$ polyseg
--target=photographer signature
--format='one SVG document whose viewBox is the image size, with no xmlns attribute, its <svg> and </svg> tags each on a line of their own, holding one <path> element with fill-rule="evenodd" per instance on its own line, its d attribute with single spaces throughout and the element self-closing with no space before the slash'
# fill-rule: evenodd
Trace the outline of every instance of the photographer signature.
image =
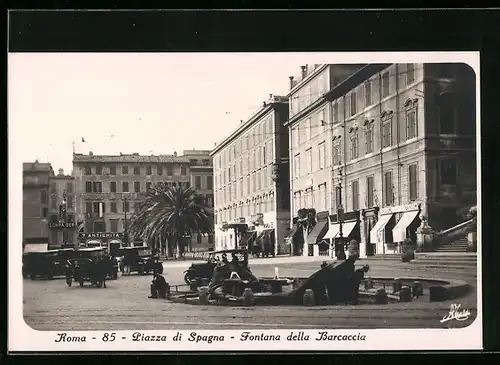
<svg viewBox="0 0 500 365">
<path fill-rule="evenodd" d="M 460 321 L 464 321 L 468 319 L 471 313 L 467 310 L 460 310 L 461 304 L 451 304 L 451 306 L 449 312 L 440 322 L 440 323 L 444 323 L 454 319 Z"/>
</svg>

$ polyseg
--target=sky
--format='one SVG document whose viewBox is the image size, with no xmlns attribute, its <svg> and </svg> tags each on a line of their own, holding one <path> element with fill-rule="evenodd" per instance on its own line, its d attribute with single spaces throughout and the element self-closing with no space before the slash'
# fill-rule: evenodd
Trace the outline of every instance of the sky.
<svg viewBox="0 0 500 365">
<path fill-rule="evenodd" d="M 269 94 L 286 95 L 289 90 L 289 76 L 299 77 L 301 65 L 318 63 L 463 62 L 466 55 L 478 64 L 478 56 L 474 53 L 407 52 L 373 53 L 358 52 L 354 53 L 130 53 L 9 53 L 8 58 L 8 124 L 10 161 L 22 162 L 38 161 L 52 163 L 54 170 L 61 168 L 67 173 L 71 173 L 73 144 L 77 153 L 112 154 L 126 153 L 155 154 L 171 154 L 175 151 L 179 154 L 188 149 L 211 149 L 239 126 L 241 120 L 247 120 L 269 98 Z"/>
<path fill-rule="evenodd" d="M 19 150 L 23 161 L 51 162 L 54 169 L 63 168 L 67 174 L 71 172 L 73 143 L 77 153 L 112 154 L 126 153 L 155 154 L 171 154 L 176 150 L 180 155 L 184 149 L 212 149 L 215 143 L 221 141 L 257 110 L 270 94 L 286 95 L 289 90 L 289 75 L 300 75 L 300 65 L 307 63 L 320 63 L 306 55 L 276 54 L 195 54 L 139 53 L 135 54 L 105 53 L 26 53 L 8 55 L 9 136 L 15 139 L 14 143 L 24 145 Z"/>
</svg>

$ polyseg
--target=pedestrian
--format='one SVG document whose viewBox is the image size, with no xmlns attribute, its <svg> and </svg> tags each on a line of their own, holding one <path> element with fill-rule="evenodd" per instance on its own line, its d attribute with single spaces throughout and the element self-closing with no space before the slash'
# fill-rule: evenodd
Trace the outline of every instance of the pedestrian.
<svg viewBox="0 0 500 365">
<path fill-rule="evenodd" d="M 167 294 L 169 287 L 169 286 L 162 274 L 155 273 L 153 277 L 152 283 L 150 286 L 150 290 L 151 294 L 148 298 L 156 299 L 160 298 L 163 299 L 167 299 Z"/>
</svg>

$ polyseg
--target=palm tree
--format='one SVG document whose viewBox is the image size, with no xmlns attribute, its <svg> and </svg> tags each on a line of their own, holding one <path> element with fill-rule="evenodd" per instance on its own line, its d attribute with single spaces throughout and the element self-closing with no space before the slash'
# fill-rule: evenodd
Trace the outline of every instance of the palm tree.
<svg viewBox="0 0 500 365">
<path fill-rule="evenodd" d="M 168 245 L 169 253 L 171 257 L 171 245 L 176 245 L 177 257 L 181 256 L 184 245 L 184 240 L 187 235 L 194 234 L 208 234 L 213 232 L 212 221 L 210 214 L 206 211 L 204 206 L 198 203 L 196 192 L 192 187 L 170 187 L 160 183 L 153 187 L 148 193 L 146 197 L 139 207 L 139 211 L 135 213 L 131 220 L 129 229 L 132 234 L 148 242 L 162 242 L 167 237 L 171 238 Z"/>
</svg>

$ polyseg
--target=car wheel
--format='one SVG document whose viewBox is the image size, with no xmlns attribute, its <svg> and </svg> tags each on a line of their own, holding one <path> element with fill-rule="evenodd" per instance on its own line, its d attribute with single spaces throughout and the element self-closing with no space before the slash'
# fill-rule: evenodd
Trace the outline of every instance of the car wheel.
<svg viewBox="0 0 500 365">
<path fill-rule="evenodd" d="M 186 284 L 190 285 L 191 281 L 190 273 L 188 271 L 184 276 L 184 280 Z"/>
<path fill-rule="evenodd" d="M 80 287 L 83 287 L 84 284 L 84 280 L 80 279 L 79 282 Z"/>
<path fill-rule="evenodd" d="M 144 275 L 145 271 L 143 267 L 141 265 L 138 269 L 139 276 L 140 275 Z"/>
<path fill-rule="evenodd" d="M 72 286 L 73 278 L 71 277 L 66 277 L 66 282 L 69 287 L 70 287 Z"/>
<path fill-rule="evenodd" d="M 36 279 L 36 275 L 35 274 L 31 274 L 30 276 L 31 280 L 35 280 Z"/>
<path fill-rule="evenodd" d="M 97 280 L 96 285 L 97 288 L 101 288 L 103 286 L 103 282 L 102 281 L 98 281 Z"/>
</svg>

